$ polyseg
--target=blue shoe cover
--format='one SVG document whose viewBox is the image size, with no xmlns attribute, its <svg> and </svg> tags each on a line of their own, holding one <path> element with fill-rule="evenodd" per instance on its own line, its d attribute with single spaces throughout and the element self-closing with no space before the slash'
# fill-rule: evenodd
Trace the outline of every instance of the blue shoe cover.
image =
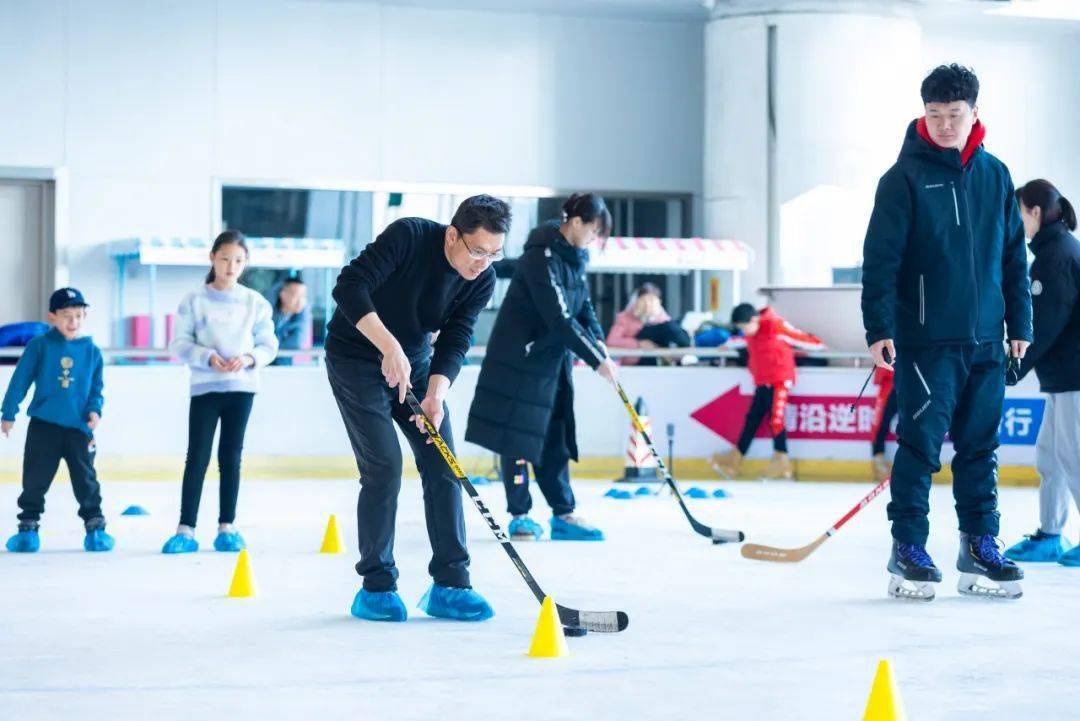
<svg viewBox="0 0 1080 721">
<path fill-rule="evenodd" d="M 527 516 L 523 516 L 512 519 L 508 527 L 508 532 L 512 539 L 519 540 L 540 539 L 544 532 L 542 526 Z"/>
<path fill-rule="evenodd" d="M 176 554 L 197 552 L 199 548 L 199 544 L 194 537 L 183 534 L 177 534 L 166 541 L 162 549 L 162 553 L 167 554 Z"/>
<path fill-rule="evenodd" d="M 362 588 L 355 596 L 351 609 L 351 614 L 358 618 L 375 621 L 402 622 L 407 621 L 407 609 L 396 591 L 374 592 Z"/>
<path fill-rule="evenodd" d="M 87 531 L 84 540 L 84 550 L 88 552 L 107 552 L 113 550 L 115 543 L 114 538 L 105 531 L 103 527 L 99 527 Z"/>
<path fill-rule="evenodd" d="M 1073 567 L 1080 567 L 1080 547 L 1075 547 L 1063 553 L 1058 560 L 1058 563 L 1064 566 Z"/>
<path fill-rule="evenodd" d="M 728 498 L 729 494 L 722 489 L 717 489 L 713 491 L 713 497 L 719 499 Z"/>
<path fill-rule="evenodd" d="M 37 529 L 31 530 L 23 530 L 12 536 L 6 541 L 6 547 L 9 552 L 18 553 L 33 553 L 38 551 L 40 546 L 40 539 Z"/>
<path fill-rule="evenodd" d="M 417 607 L 431 617 L 465 621 L 482 621 L 493 617 L 494 611 L 485 599 L 471 588 L 455 588 L 433 584 L 420 600 Z"/>
<path fill-rule="evenodd" d="M 590 541 L 604 541 L 604 535 L 602 531 L 589 525 L 579 518 L 570 515 L 566 517 L 554 516 L 551 521 L 551 540 Z"/>
<path fill-rule="evenodd" d="M 150 515 L 146 509 L 138 505 L 131 505 L 122 512 L 121 515 L 126 516 L 145 516 Z"/>
<path fill-rule="evenodd" d="M 684 492 L 685 497 L 696 499 L 702 499 L 709 498 L 709 494 L 703 489 L 696 487 L 691 487 Z"/>
<path fill-rule="evenodd" d="M 245 541 L 239 533 L 235 532 L 219 532 L 214 541 L 214 549 L 219 552 L 238 552 L 246 548 Z"/>
<path fill-rule="evenodd" d="M 1036 533 L 1028 536 L 1008 549 L 1004 554 L 1006 558 L 1019 562 L 1057 562 L 1065 551 L 1072 546 L 1060 536 L 1049 536 L 1038 530 Z"/>
</svg>

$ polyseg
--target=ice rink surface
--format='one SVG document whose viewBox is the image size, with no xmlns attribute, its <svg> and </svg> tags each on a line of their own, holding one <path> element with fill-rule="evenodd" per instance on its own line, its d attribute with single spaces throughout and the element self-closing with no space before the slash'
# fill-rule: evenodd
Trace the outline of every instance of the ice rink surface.
<svg viewBox="0 0 1080 721">
<path fill-rule="evenodd" d="M 412 480 L 402 488 L 397 539 L 400 591 L 412 614 L 406 624 L 379 624 L 357 620 L 347 612 L 360 581 L 354 572 L 356 481 L 244 482 L 237 525 L 248 540 L 259 596 L 248 601 L 225 598 L 236 557 L 211 551 L 217 509 L 216 484 L 208 481 L 198 536 L 203 552 L 165 558 L 159 548 L 175 528 L 180 484 L 106 482 L 103 491 L 116 551 L 92 556 L 81 550 L 82 530 L 67 483 L 58 483 L 49 494 L 39 554 L 0 554 L 0 719 L 220 720 L 313 719 L 544 719 L 754 719 L 860 719 L 878 658 L 890 659 L 911 721 L 984 718 L 1049 721 L 1079 717 L 1080 569 L 1028 564 L 1023 598 L 1013 603 L 960 597 L 955 590 L 956 525 L 949 486 L 933 487 L 930 550 L 945 576 L 933 604 L 904 603 L 886 598 L 888 533 L 883 496 L 803 563 L 789 566 L 745 560 L 735 545 L 715 546 L 692 533 L 670 496 L 615 500 L 601 497 L 611 484 L 577 482 L 579 511 L 607 533 L 606 543 L 539 542 L 518 548 L 544 589 L 562 604 L 587 610 L 627 610 L 631 619 L 627 632 L 569 640 L 571 658 L 547 661 L 525 657 L 539 606 L 466 498 L 474 586 L 495 606 L 496 618 L 478 625 L 428 619 L 413 608 L 429 582 L 419 482 Z M 746 531 L 749 541 L 795 547 L 809 543 L 869 490 L 869 484 L 771 483 L 720 483 L 733 497 L 688 502 L 701 521 Z M 1038 524 L 1035 489 L 1002 489 L 1002 538 L 1011 544 Z M 339 515 L 349 553 L 328 557 L 317 553 L 329 513 Z M 4 537 L 13 531 L 18 485 L 1 484 Z M 479 490 L 504 523 L 502 488 L 488 485 Z M 119 512 L 131 503 L 147 507 L 149 517 L 122 517 Z M 1067 532 L 1076 541 L 1075 519 Z"/>
</svg>

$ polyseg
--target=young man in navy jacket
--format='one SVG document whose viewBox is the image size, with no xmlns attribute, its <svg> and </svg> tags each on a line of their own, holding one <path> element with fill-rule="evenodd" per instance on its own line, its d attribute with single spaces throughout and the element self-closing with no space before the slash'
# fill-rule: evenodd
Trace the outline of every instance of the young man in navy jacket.
<svg viewBox="0 0 1080 721">
<path fill-rule="evenodd" d="M 1010 358 L 1021 358 L 1032 338 L 1031 303 L 1023 229 L 1008 168 L 982 147 L 987 131 L 977 117 L 978 79 L 969 69 L 953 64 L 934 69 L 920 88 L 927 115 L 910 123 L 898 160 L 880 180 L 864 246 L 862 309 L 868 345 L 877 365 L 895 368 L 899 416 L 899 446 L 892 472 L 892 501 L 887 507 L 894 541 L 888 569 L 892 575 L 889 590 L 893 597 L 931 600 L 942 575 L 927 552 L 930 476 L 940 470 L 940 450 L 946 432 L 954 443 L 953 487 L 961 539 L 957 568 L 961 573 L 960 592 L 984 596 L 1019 597 L 1022 571 L 998 551 L 997 470 L 996 450 L 1005 385 L 1007 336 Z"/>
</svg>

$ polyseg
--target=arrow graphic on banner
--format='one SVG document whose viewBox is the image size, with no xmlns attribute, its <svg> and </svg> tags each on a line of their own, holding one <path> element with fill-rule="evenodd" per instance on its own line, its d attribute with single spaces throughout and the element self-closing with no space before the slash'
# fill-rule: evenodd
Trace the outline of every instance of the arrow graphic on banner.
<svg viewBox="0 0 1080 721">
<path fill-rule="evenodd" d="M 790 395 L 785 415 L 785 427 L 790 440 L 835 440 L 870 441 L 874 420 L 874 397 L 863 397 L 852 412 L 851 408 L 856 396 L 816 396 Z M 753 394 L 741 394 L 739 385 L 735 385 L 719 396 L 691 413 L 691 417 L 732 444 L 737 443 Z M 757 429 L 755 437 L 767 437 L 771 435 L 765 423 Z M 895 439 L 895 435 L 890 433 L 889 439 Z"/>
<path fill-rule="evenodd" d="M 785 414 L 785 427 L 790 440 L 831 440 L 870 441 L 874 420 L 874 398 L 863 396 L 852 413 L 851 406 L 855 396 L 815 396 L 791 395 Z M 740 386 L 736 385 L 690 414 L 693 419 L 732 444 L 737 443 L 753 394 L 741 394 Z M 1045 401 L 1040 398 L 1008 398 L 1004 399 L 999 438 L 1001 445 L 1035 445 L 1041 425 Z M 769 437 L 770 433 L 765 423 L 757 429 L 755 437 Z M 896 440 L 895 433 L 890 432 L 888 440 Z"/>
</svg>

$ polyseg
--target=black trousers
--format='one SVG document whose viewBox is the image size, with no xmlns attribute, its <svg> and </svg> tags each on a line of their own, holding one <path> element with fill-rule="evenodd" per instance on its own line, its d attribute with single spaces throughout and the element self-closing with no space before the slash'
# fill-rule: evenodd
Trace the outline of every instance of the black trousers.
<svg viewBox="0 0 1080 721">
<path fill-rule="evenodd" d="M 363 577 L 363 588 L 374 592 L 396 590 L 398 571 L 393 553 L 398 497 L 401 485 L 402 456 L 394 425 L 398 427 L 409 442 L 421 477 L 427 531 L 433 554 L 428 569 L 436 583 L 445 586 L 467 588 L 470 583 L 460 484 L 439 452 L 409 419 L 411 412 L 407 404 L 399 404 L 396 389 L 388 388 L 378 362 L 327 356 L 326 365 L 330 384 L 352 446 L 360 476 L 360 489 L 357 505 L 357 521 L 360 558 L 355 570 Z M 413 365 L 411 382 L 416 396 L 422 400 L 427 388 L 429 364 Z M 452 451 L 453 441 L 448 412 L 438 430 Z"/>
<path fill-rule="evenodd" d="M 887 507 L 893 537 L 901 542 L 925 544 L 929 533 L 929 494 L 932 475 L 941 470 L 940 451 L 946 432 L 951 438 L 956 452 L 952 462 L 954 499 L 960 530 L 972 534 L 998 533 L 996 449 L 1005 388 L 1005 353 L 1001 341 L 980 344 L 919 348 L 897 348 L 896 389 L 899 411 L 898 435 L 899 445 L 893 464 L 890 502 Z"/>
<path fill-rule="evenodd" d="M 774 392 L 773 386 L 762 385 L 756 387 L 743 429 L 736 447 L 743 456 L 747 453 L 762 422 L 771 415 Z M 786 430 L 782 430 L 779 434 L 774 435 L 773 446 L 776 452 L 787 453 L 787 441 Z"/>
<path fill-rule="evenodd" d="M 220 420 L 221 430 L 218 447 L 218 457 L 220 481 L 219 498 L 219 524 L 234 523 L 239 490 L 242 452 L 245 433 L 255 394 L 248 392 L 215 392 L 192 397 L 189 408 L 189 439 L 183 479 L 180 523 L 194 528 L 196 524 L 206 471 L 210 461 L 214 436 Z"/>
<path fill-rule="evenodd" d="M 886 441 L 893 420 L 897 414 L 898 406 L 896 390 L 894 388 L 887 397 L 881 423 L 872 441 L 872 454 L 883 454 L 886 449 Z"/>
<path fill-rule="evenodd" d="M 71 480 L 72 489 L 79 506 L 78 515 L 86 522 L 102 518 L 100 486 L 93 463 L 96 453 L 94 438 L 81 431 L 31 417 L 28 428 L 23 461 L 23 490 L 17 501 L 20 511 L 17 518 L 21 522 L 38 522 L 44 510 L 45 496 L 53 481 L 62 459 L 66 462 Z"/>
</svg>

